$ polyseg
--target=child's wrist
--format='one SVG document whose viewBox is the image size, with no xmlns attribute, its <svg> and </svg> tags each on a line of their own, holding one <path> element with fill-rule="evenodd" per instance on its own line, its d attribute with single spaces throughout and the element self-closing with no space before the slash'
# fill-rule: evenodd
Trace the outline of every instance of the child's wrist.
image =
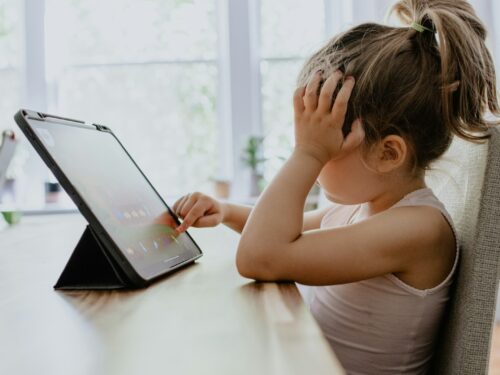
<svg viewBox="0 0 500 375">
<path fill-rule="evenodd" d="M 294 149 L 293 153 L 297 155 L 304 155 L 309 157 L 317 161 L 319 164 L 323 165 L 327 163 L 330 158 L 327 152 L 317 147 L 308 145 L 296 145 Z"/>
<path fill-rule="evenodd" d="M 229 215 L 230 208 L 228 204 L 223 202 L 219 202 L 220 206 L 220 210 L 222 219 L 221 218 L 221 223 L 224 224 L 227 222 Z"/>
</svg>

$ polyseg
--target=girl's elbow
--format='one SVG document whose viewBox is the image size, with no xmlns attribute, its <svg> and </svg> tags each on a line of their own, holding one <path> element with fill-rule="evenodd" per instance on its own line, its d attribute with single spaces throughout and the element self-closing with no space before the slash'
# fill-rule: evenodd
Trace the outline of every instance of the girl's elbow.
<svg viewBox="0 0 500 375">
<path fill-rule="evenodd" d="M 238 256 L 236 258 L 236 267 L 238 271 L 238 272 L 241 276 L 246 278 L 258 280 L 258 278 L 253 268 L 250 263 L 246 260 L 242 259 L 244 257 Z"/>
<path fill-rule="evenodd" d="M 259 281 L 276 281 L 277 279 L 271 263 L 267 260 L 259 258 L 254 252 L 248 251 L 249 249 L 244 247 L 239 244 L 236 257 L 236 266 L 238 271 L 240 275 L 246 278 L 253 279 Z"/>
<path fill-rule="evenodd" d="M 259 268 L 256 266 L 256 261 L 255 257 L 249 250 L 246 246 L 242 245 L 241 240 L 237 248 L 236 260 L 236 267 L 240 275 L 247 278 L 254 279 L 258 279 L 258 274 L 254 271 Z"/>
</svg>

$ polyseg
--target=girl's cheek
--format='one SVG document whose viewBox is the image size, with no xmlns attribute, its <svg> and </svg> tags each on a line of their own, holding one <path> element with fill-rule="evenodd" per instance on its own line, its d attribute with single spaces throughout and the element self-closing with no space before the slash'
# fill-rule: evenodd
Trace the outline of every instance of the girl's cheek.
<svg viewBox="0 0 500 375">
<path fill-rule="evenodd" d="M 348 158 L 332 162 L 326 164 L 322 170 L 318 178 L 318 181 L 324 191 L 339 203 L 348 204 L 358 200 L 358 191 L 363 184 L 363 171 L 361 171 L 357 162 L 352 158 Z"/>
</svg>

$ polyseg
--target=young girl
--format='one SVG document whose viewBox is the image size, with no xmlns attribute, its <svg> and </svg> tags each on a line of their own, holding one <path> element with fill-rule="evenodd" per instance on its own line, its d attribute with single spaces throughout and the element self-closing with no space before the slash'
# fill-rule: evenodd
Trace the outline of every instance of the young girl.
<svg viewBox="0 0 500 375">
<path fill-rule="evenodd" d="M 371 23 L 359 25 L 335 37 L 308 60 L 299 76 L 299 86 L 294 95 L 295 149 L 253 208 L 221 202 L 199 193 L 188 194 L 174 204 L 173 209 L 183 220 L 177 231 L 185 231 L 189 226 L 208 227 L 222 223 L 241 233 L 236 259 L 237 270 L 246 277 L 262 281 L 289 280 L 315 286 L 310 308 L 340 361 L 350 374 L 423 374 L 428 370 L 434 346 L 458 260 L 457 239 L 449 213 L 425 184 L 425 169 L 446 151 L 454 135 L 473 141 L 488 138 L 488 128 L 498 123 L 483 120 L 485 110 L 498 115 L 494 67 L 485 43 L 486 29 L 465 0 L 401 0 L 391 9 L 409 27 L 392 27 Z M 303 214 L 307 194 L 317 180 L 332 206 Z"/>
</svg>

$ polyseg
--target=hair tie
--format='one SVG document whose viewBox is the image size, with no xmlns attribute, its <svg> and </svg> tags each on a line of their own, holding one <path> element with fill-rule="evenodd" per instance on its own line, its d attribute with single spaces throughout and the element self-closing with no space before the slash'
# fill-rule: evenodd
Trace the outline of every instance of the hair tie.
<svg viewBox="0 0 500 375">
<path fill-rule="evenodd" d="M 415 29 L 415 30 L 421 33 L 425 32 L 423 31 L 428 31 L 434 33 L 434 30 L 433 30 L 415 22 L 414 20 L 410 26 L 411 27 Z"/>
</svg>

